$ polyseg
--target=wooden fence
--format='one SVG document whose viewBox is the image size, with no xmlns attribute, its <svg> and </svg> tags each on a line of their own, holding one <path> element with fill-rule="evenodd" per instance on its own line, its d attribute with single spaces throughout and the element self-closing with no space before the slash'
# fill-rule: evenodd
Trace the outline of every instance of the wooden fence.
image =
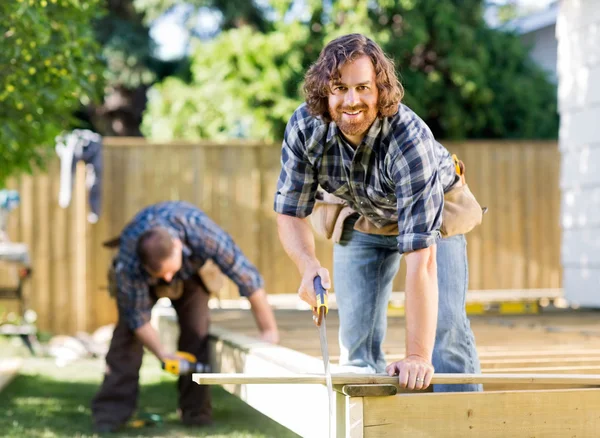
<svg viewBox="0 0 600 438">
<path fill-rule="evenodd" d="M 268 293 L 294 293 L 299 283 L 299 276 L 295 267 L 284 252 L 278 238 L 272 205 L 279 168 L 280 148 L 276 145 L 243 142 L 151 144 L 136 138 L 106 138 L 104 151 L 103 212 L 97 224 L 91 224 L 86 221 L 88 207 L 83 164 L 79 164 L 71 205 L 65 210 L 58 206 L 59 176 L 58 160 L 51 163 L 47 172 L 21 178 L 9 185 L 20 192 L 22 203 L 11 215 L 8 226 L 11 240 L 29 243 L 32 255 L 34 274 L 26 289 L 29 306 L 38 312 L 40 328 L 59 333 L 72 333 L 78 330 L 89 330 L 116 320 L 115 302 L 106 293 L 106 270 L 112 254 L 100 246 L 103 240 L 117 235 L 130 218 L 143 206 L 163 200 L 186 200 L 199 206 L 231 235 L 264 276 Z M 468 235 L 470 274 L 470 289 L 483 290 L 545 288 L 559 288 L 561 283 L 559 214 L 560 210 L 559 171 L 559 153 L 556 142 L 507 142 L 472 141 L 445 145 L 466 163 L 468 182 L 481 204 L 490 207 L 483 224 Z M 322 263 L 332 268 L 332 247 L 329 241 L 317 239 L 317 250 Z M 222 298 L 237 297 L 237 289 L 229 283 Z M 403 266 L 394 286 L 394 290 L 403 290 L 404 272 Z"/>
</svg>

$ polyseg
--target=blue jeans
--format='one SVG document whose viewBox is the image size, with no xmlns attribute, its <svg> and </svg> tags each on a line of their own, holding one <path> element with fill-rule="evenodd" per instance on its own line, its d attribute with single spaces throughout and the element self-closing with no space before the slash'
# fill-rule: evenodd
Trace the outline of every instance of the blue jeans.
<svg viewBox="0 0 600 438">
<path fill-rule="evenodd" d="M 387 327 L 387 308 L 392 288 L 392 282 L 399 269 L 401 256 L 398 251 L 396 237 L 367 234 L 352 229 L 355 221 L 349 218 L 346 222 L 340 243 L 334 245 L 334 286 L 340 321 L 339 337 L 340 347 L 340 366 L 351 368 L 358 367 L 364 371 L 381 373 L 385 372 L 386 363 L 382 347 Z M 468 267 L 465 236 L 459 235 L 437 241 L 437 267 L 439 294 L 438 318 L 433 356 L 433 365 L 437 373 L 480 373 L 480 367 L 474 338 L 465 309 L 466 292 L 468 287 Z M 459 385 L 434 385 L 434 392 L 446 392 L 481 391 L 483 386 L 476 384 Z"/>
</svg>

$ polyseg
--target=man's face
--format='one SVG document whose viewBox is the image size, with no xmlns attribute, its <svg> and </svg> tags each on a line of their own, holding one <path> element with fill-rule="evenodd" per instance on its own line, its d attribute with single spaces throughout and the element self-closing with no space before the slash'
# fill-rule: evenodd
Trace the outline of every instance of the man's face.
<svg viewBox="0 0 600 438">
<path fill-rule="evenodd" d="M 344 135 L 354 146 L 358 146 L 377 116 L 378 112 L 378 90 L 376 84 L 376 75 L 374 67 L 369 57 L 361 56 L 353 61 L 345 64 L 340 69 L 340 79 L 330 83 L 329 106 L 329 111 L 332 119 L 340 129 Z"/>
<path fill-rule="evenodd" d="M 165 280 L 166 282 L 170 282 L 178 271 L 181 269 L 182 263 L 182 242 L 178 239 L 174 239 L 174 246 L 172 255 L 162 263 L 160 271 L 154 272 L 148 269 L 146 269 L 152 277 Z"/>
</svg>

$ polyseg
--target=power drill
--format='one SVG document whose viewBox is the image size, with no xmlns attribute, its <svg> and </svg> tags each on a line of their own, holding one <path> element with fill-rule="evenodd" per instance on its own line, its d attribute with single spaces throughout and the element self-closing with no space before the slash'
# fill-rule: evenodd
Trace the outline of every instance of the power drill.
<svg viewBox="0 0 600 438">
<path fill-rule="evenodd" d="M 166 371 L 177 376 L 183 376 L 190 375 L 194 373 L 209 373 L 211 369 L 210 365 L 198 362 L 195 356 L 190 353 L 179 351 L 175 353 L 176 358 L 166 360 L 162 362 L 162 368 Z"/>
</svg>

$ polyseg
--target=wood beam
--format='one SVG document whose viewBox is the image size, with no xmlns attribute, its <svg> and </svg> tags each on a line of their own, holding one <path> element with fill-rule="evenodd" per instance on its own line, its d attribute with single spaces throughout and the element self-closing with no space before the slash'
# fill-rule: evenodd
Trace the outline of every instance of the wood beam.
<svg viewBox="0 0 600 438">
<path fill-rule="evenodd" d="M 522 384 L 585 385 L 600 385 L 600 374 L 470 374 L 439 374 L 433 375 L 432 384 L 468 384 L 472 383 L 491 384 Z M 214 373 L 205 373 L 203 374 L 193 374 L 192 378 L 196 383 L 209 385 L 220 384 L 261 384 L 265 385 L 274 384 L 325 384 L 325 376 L 321 374 L 294 374 L 290 373 L 286 375 L 262 374 L 226 373 L 222 374 Z M 338 374 L 332 374 L 332 382 L 336 385 L 346 385 L 350 384 L 361 385 L 375 384 L 396 385 L 399 378 L 385 375 Z"/>
<path fill-rule="evenodd" d="M 364 438 L 375 438 L 407 436 L 414 438 L 484 437 L 489 438 L 520 437 L 588 437 L 597 436 L 600 429 L 600 416 L 594 413 L 600 412 L 600 389 L 489 392 L 399 395 L 392 397 L 363 397 L 364 427 Z"/>
<path fill-rule="evenodd" d="M 363 405 L 363 397 L 349 397 L 336 391 L 336 438 L 363 438 L 364 434 L 364 427 L 363 420 L 364 416 Z"/>
</svg>

